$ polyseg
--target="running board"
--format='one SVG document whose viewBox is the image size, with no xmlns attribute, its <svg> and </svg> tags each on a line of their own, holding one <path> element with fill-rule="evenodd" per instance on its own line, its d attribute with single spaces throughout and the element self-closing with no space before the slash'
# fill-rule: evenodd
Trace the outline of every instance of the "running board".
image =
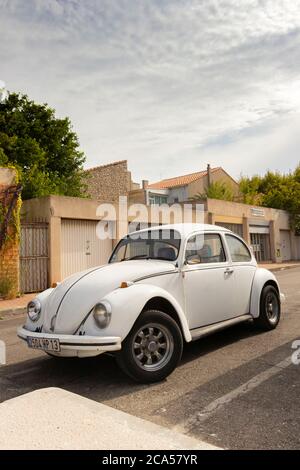
<svg viewBox="0 0 300 470">
<path fill-rule="evenodd" d="M 251 314 L 247 314 L 240 316 L 227 320 L 220 322 L 207 326 L 200 327 L 190 331 L 192 337 L 192 341 L 216 332 L 239 323 L 244 322 L 253 318 Z"/>
</svg>

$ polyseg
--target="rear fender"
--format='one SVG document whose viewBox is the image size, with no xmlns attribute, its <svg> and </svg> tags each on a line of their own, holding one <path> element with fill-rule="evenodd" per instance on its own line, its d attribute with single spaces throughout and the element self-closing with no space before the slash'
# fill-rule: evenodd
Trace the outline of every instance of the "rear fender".
<svg viewBox="0 0 300 470">
<path fill-rule="evenodd" d="M 260 303 L 261 293 L 264 286 L 268 283 L 272 284 L 277 287 L 278 292 L 280 293 L 279 285 L 277 280 L 273 273 L 263 268 L 257 268 L 253 281 L 252 286 L 250 306 L 250 311 L 251 315 L 255 318 L 259 317 L 260 311 Z"/>
</svg>

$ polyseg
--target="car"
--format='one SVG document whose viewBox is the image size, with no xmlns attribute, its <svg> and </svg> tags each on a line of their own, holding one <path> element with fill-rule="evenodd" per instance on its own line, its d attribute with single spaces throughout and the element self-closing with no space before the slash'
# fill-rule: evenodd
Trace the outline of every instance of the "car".
<svg viewBox="0 0 300 470">
<path fill-rule="evenodd" d="M 280 321 L 282 296 L 277 280 L 271 272 L 258 266 L 253 253 L 242 238 L 229 230 L 216 225 L 200 224 L 174 224 L 153 227 L 130 233 L 119 241 L 106 265 L 92 268 L 70 276 L 56 286 L 41 293 L 28 304 L 26 324 L 18 329 L 18 336 L 27 342 L 29 347 L 43 350 L 49 355 L 59 357 L 88 357 L 107 352 L 114 354 L 124 372 L 138 382 L 149 383 L 163 380 L 174 370 L 180 361 L 184 344 L 233 325 L 250 320 L 265 330 L 274 330 Z"/>
</svg>

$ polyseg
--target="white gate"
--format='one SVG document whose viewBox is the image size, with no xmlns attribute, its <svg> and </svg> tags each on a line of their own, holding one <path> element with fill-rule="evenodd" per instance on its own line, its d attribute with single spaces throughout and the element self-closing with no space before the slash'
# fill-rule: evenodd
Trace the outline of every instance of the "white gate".
<svg viewBox="0 0 300 470">
<path fill-rule="evenodd" d="M 280 230 L 280 236 L 281 250 L 282 260 L 285 261 L 290 261 L 291 259 L 291 246 L 290 231 L 288 230 Z"/>
<path fill-rule="evenodd" d="M 101 240 L 97 237 L 96 230 L 98 221 L 70 219 L 61 219 L 61 278 L 63 279 L 72 274 L 95 266 L 106 264 L 112 251 L 112 240 L 110 239 Z"/>
</svg>

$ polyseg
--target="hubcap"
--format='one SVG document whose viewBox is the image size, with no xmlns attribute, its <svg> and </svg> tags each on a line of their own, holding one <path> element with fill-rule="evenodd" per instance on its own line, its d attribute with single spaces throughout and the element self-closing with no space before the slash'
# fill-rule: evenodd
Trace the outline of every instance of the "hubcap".
<svg viewBox="0 0 300 470">
<path fill-rule="evenodd" d="M 266 313 L 268 318 L 271 323 L 276 323 L 278 319 L 279 309 L 278 300 L 275 294 L 271 293 L 269 293 L 266 298 Z"/>
<path fill-rule="evenodd" d="M 134 338 L 132 348 L 133 356 L 138 366 L 144 370 L 149 371 L 157 371 L 164 367 L 169 361 L 173 353 L 174 347 L 174 342 L 173 337 L 168 329 L 163 325 L 155 323 L 148 323 L 139 330 Z"/>
</svg>

